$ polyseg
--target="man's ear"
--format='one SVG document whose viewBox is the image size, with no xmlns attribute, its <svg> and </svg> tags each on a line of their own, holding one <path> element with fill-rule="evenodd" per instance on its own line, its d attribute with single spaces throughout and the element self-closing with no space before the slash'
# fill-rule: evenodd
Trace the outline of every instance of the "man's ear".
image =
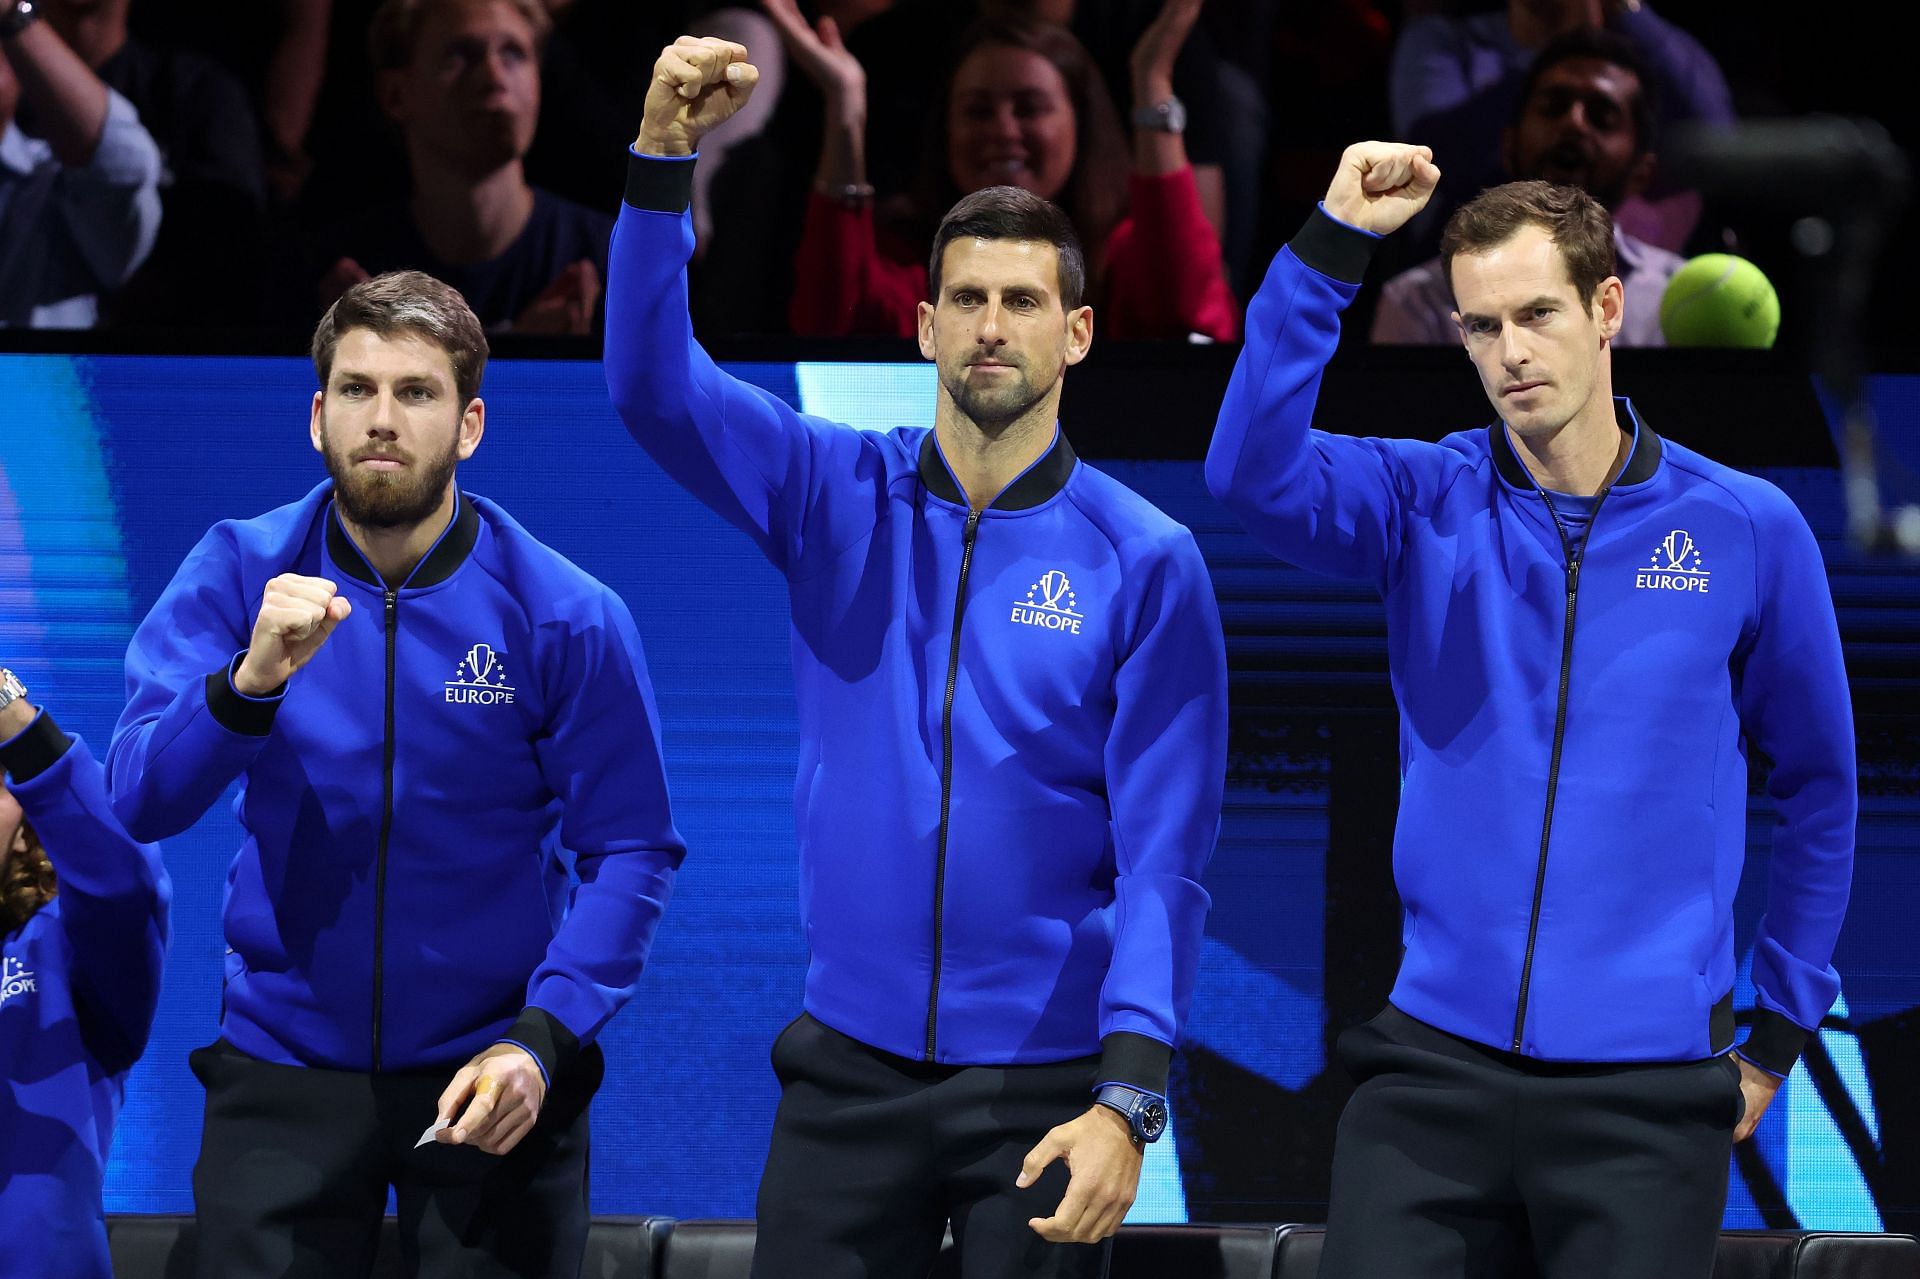
<svg viewBox="0 0 1920 1279">
<path fill-rule="evenodd" d="M 485 404 L 480 398 L 476 397 L 469 402 L 463 414 L 456 446 L 456 456 L 461 462 L 469 459 L 477 449 L 484 434 L 485 424 Z"/>
<path fill-rule="evenodd" d="M 917 304 L 917 334 L 919 349 L 924 358 L 930 361 L 937 361 L 937 348 L 934 333 L 935 304 L 923 301 Z"/>
<path fill-rule="evenodd" d="M 1068 342 L 1066 354 L 1066 364 L 1071 365 L 1081 362 L 1090 351 L 1094 334 L 1094 315 L 1092 306 L 1083 305 L 1067 313 Z"/>
<path fill-rule="evenodd" d="M 324 390 L 317 390 L 313 396 L 310 412 L 310 441 L 315 451 L 324 453 L 323 413 L 324 401 Z"/>
<path fill-rule="evenodd" d="M 1595 321 L 1604 339 L 1611 341 L 1618 337 L 1624 323 L 1624 290 L 1622 280 L 1617 276 L 1609 276 L 1601 284 L 1594 295 L 1593 312 Z"/>
</svg>

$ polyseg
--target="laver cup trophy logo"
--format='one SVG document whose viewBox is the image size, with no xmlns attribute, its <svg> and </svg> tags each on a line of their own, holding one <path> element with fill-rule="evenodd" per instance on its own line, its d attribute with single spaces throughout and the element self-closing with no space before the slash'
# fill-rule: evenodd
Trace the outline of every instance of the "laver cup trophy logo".
<svg viewBox="0 0 1920 1279">
<path fill-rule="evenodd" d="M 1680 528 L 1666 534 L 1650 557 L 1650 567 L 1636 572 L 1635 587 L 1640 589 L 1677 591 L 1703 595 L 1708 593 L 1710 573 L 1703 567 L 1701 554 L 1689 532 Z"/>
<path fill-rule="evenodd" d="M 513 704 L 516 690 L 508 683 L 503 663 L 506 656 L 485 643 L 476 643 L 468 651 L 458 666 L 455 679 L 445 684 L 445 702 L 453 704 L 482 705 Z"/>
<path fill-rule="evenodd" d="M 1083 618 L 1077 609 L 1077 599 L 1067 575 L 1057 569 L 1045 572 L 1029 587 L 1024 601 L 1013 604 L 1010 620 L 1016 623 L 1074 634 L 1079 634 Z"/>
</svg>

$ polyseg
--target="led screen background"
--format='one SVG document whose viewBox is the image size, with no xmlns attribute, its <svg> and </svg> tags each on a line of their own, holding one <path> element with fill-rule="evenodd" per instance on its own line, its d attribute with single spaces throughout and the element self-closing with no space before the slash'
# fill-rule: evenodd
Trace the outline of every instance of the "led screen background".
<svg viewBox="0 0 1920 1279">
<path fill-rule="evenodd" d="M 609 1074 L 594 1111 L 593 1205 L 599 1211 L 682 1216 L 748 1216 L 776 1093 L 766 1049 L 798 1008 L 805 956 L 797 921 L 791 795 L 796 751 L 783 584 L 746 541 L 668 482 L 619 429 L 595 363 L 502 360 L 487 373 L 488 437 L 460 479 L 622 594 L 637 618 L 659 697 L 677 822 L 691 850 L 635 1001 L 606 1031 Z M 1327 1154 L 1346 1084 L 1326 1056 L 1334 1032 L 1376 1010 L 1392 971 L 1398 922 L 1385 859 L 1394 795 L 1394 729 L 1378 600 L 1366 589 L 1313 577 L 1267 559 L 1205 493 L 1196 460 L 1099 463 L 1196 531 L 1222 601 L 1233 673 L 1232 769 L 1220 843 L 1206 881 L 1215 899 L 1185 1051 L 1176 1067 L 1173 1136 L 1155 1148 L 1132 1220 L 1315 1220 L 1324 1213 Z M 0 355 L 0 654 L 69 727 L 101 752 L 122 701 L 121 657 L 132 629 L 206 527 L 294 500 L 322 477 L 305 435 L 312 368 L 293 359 Z M 1911 1229 L 1920 1116 L 1906 1096 L 1920 1064 L 1920 957 L 1908 941 L 1920 881 L 1920 749 L 1912 712 L 1920 669 L 1920 590 L 1912 567 L 1862 558 L 1843 545 L 1840 481 L 1829 469 L 1769 470 L 1804 509 L 1827 549 L 1861 715 L 1863 806 L 1854 905 L 1836 962 L 1847 984 L 1813 1069 L 1798 1070 L 1734 1175 L 1728 1224 Z M 237 829 L 226 802 L 164 849 L 176 885 L 175 936 L 151 1048 L 132 1078 L 108 1176 L 110 1211 L 188 1211 L 202 1097 L 184 1058 L 215 1035 L 223 945 L 217 915 Z M 925 365 L 760 364 L 732 369 L 810 411 L 872 427 L 927 419 L 933 375 Z M 1755 787 L 1748 870 L 1737 905 L 1743 975 L 1737 1003 L 1751 1007 L 1744 952 L 1761 909 L 1770 811 Z M 1884 379 L 1878 388 L 1888 421 L 1914 421 L 1920 379 Z M 1098 458 L 1100 441 L 1075 436 L 1081 453 Z"/>
</svg>

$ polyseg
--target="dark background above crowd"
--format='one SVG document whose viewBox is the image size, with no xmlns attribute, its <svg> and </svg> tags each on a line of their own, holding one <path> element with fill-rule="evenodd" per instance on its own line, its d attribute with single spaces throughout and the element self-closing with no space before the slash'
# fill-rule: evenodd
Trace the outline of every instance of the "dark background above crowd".
<svg viewBox="0 0 1920 1279">
<path fill-rule="evenodd" d="M 383 107 L 366 35 L 377 0 L 132 0 L 131 45 L 98 72 L 135 100 L 166 157 L 165 216 L 155 253 L 125 289 L 103 301 L 101 326 L 121 333 L 224 334 L 237 343 L 295 348 L 320 311 L 342 259 L 366 271 L 419 262 L 424 240 L 406 224 L 410 176 L 407 147 Z M 1388 87 L 1396 37 L 1418 18 L 1502 9 L 1483 0 L 1208 0 L 1174 70 L 1175 89 L 1188 105 L 1187 149 L 1197 170 L 1225 174 L 1216 205 L 1225 275 L 1241 303 L 1318 196 L 1344 144 L 1393 134 Z M 544 0 L 554 26 L 541 58 L 539 121 L 524 152 L 525 181 L 549 200 L 535 216 L 546 242 L 535 281 L 456 283 L 513 290 L 517 310 L 488 317 L 496 329 L 555 333 L 594 325 L 603 253 L 583 248 L 615 213 L 650 65 L 659 48 L 724 6 L 709 0 Z M 704 338 L 786 334 L 802 228 L 822 138 L 823 94 L 789 56 L 773 113 L 758 134 L 734 145 L 708 189 L 693 301 Z M 1732 7 L 1699 0 L 1663 0 L 1649 7 L 1700 42 L 1724 72 L 1734 109 L 1743 120 L 1822 112 L 1874 118 L 1910 150 L 1917 122 L 1903 95 L 1895 45 L 1848 12 L 1824 22 L 1772 0 Z M 868 80 L 867 162 L 877 217 L 911 194 L 956 40 L 979 6 L 964 0 L 831 0 Z M 1708 201 L 1679 249 L 1684 254 L 1731 249 L 1757 260 L 1780 287 L 1785 315 L 1781 347 L 1797 351 L 1818 321 L 1788 230 L 1798 210 Z M 1882 253 L 1863 339 L 1876 367 L 1906 367 L 1920 327 L 1897 282 L 1920 278 L 1911 211 Z M 1080 0 L 1070 24 L 1098 65 L 1123 125 L 1131 114 L 1128 54 L 1161 7 L 1158 0 Z M 1362 332 L 1382 279 L 1426 255 L 1412 240 L 1385 253 L 1349 327 Z M 521 323 L 529 292 L 545 300 L 548 323 Z M 1015 8 L 1060 9 L 1035 0 Z"/>
</svg>

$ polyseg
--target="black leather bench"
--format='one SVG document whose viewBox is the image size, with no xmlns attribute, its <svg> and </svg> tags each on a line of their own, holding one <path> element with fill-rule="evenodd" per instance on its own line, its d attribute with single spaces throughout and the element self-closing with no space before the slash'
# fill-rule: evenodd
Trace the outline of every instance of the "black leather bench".
<svg viewBox="0 0 1920 1279">
<path fill-rule="evenodd" d="M 108 1214 L 107 1221 L 110 1257 L 116 1279 L 193 1279 L 196 1241 L 194 1219 L 188 1215 Z M 581 1279 L 657 1279 L 666 1236 L 675 1224 L 671 1218 L 642 1216 L 599 1216 L 592 1221 Z M 394 1218 L 386 1218 L 371 1279 L 404 1279 Z"/>
<path fill-rule="evenodd" d="M 1116 1243 L 1110 1279 L 1316 1279 L 1324 1232 L 1321 1226 L 1249 1224 L 1241 1225 L 1141 1225 L 1124 1227 Z M 600 1216 L 592 1224 L 582 1279 L 747 1279 L 756 1239 L 751 1220 L 676 1220 L 656 1216 Z M 1920 1243 L 1911 1235 L 1752 1231 L 1722 1233 L 1713 1279 L 1920 1279 Z M 116 1279 L 192 1279 L 194 1257 L 194 1225 L 191 1216 L 115 1214 L 106 1218 Z M 394 1221 L 386 1221 L 372 1279 L 402 1279 Z M 950 1279 L 958 1273 L 949 1247 L 930 1279 Z"/>
</svg>

